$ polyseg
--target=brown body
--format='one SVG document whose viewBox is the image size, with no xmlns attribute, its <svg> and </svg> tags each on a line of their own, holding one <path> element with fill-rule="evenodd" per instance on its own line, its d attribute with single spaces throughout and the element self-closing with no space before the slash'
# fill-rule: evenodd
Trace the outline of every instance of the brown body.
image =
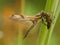
<svg viewBox="0 0 60 45">
<path fill-rule="evenodd" d="M 52 22 L 51 15 L 50 14 L 43 11 L 39 14 L 35 16 L 37 16 L 38 17 L 43 20 L 45 19 L 46 19 L 47 24 L 45 25 L 47 25 L 47 29 L 49 29 Z M 40 16 L 41 17 L 39 17 L 39 16 Z M 44 18 L 44 19 L 43 19 L 43 18 Z"/>
<path fill-rule="evenodd" d="M 47 29 L 49 29 L 51 25 L 52 21 L 51 16 L 50 18 L 51 15 L 43 11 L 41 13 L 35 16 L 36 17 L 38 18 L 34 18 L 36 19 L 32 20 L 33 24 L 28 30 L 25 35 L 24 38 L 25 39 L 30 31 L 34 26 L 39 19 L 42 19 L 43 22 L 45 18 L 47 23 L 46 26 L 47 24 Z M 44 18 L 44 19 L 43 20 L 43 18 Z"/>
<path fill-rule="evenodd" d="M 24 36 L 23 38 L 25 39 L 26 38 L 28 34 L 31 30 L 36 24 L 38 21 L 39 20 L 41 19 L 44 23 L 44 19 L 47 24 L 45 25 L 47 25 L 47 29 L 49 29 L 51 25 L 52 21 L 51 16 L 50 14 L 43 11 L 40 12 L 40 13 L 35 16 L 29 16 L 17 15 L 12 15 L 10 18 L 17 21 L 22 22 L 26 23 L 24 22 L 29 21 L 31 21 L 33 23 L 31 27 L 27 29 L 27 31 Z"/>
</svg>

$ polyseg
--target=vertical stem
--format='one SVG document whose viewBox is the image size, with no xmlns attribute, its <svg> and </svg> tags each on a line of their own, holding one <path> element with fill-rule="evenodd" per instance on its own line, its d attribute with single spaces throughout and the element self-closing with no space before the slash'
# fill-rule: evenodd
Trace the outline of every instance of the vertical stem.
<svg viewBox="0 0 60 45">
<path fill-rule="evenodd" d="M 56 22 L 56 19 L 53 20 L 54 21 L 55 20 L 55 23 L 54 24 L 51 24 L 51 28 L 49 30 L 48 29 L 46 29 L 46 26 L 42 24 L 38 41 L 37 43 L 37 45 L 48 45 L 53 29 Z M 45 11 L 47 11 L 47 12 L 52 13 L 52 16 L 54 16 L 57 17 L 58 16 L 58 14 L 56 15 L 56 9 L 57 9 L 58 4 L 59 0 L 47 0 L 46 7 L 45 7 Z M 56 15 L 56 16 L 55 15 Z"/>
<path fill-rule="evenodd" d="M 18 42 L 18 45 L 22 45 L 22 30 L 24 29 L 20 28 L 21 26 L 20 25 L 22 24 L 19 24 L 18 27 L 18 40 L 17 38 Z"/>
<path fill-rule="evenodd" d="M 22 42 L 23 34 L 22 36 L 23 31 L 22 33 L 23 28 L 23 24 L 22 26 L 19 22 L 18 31 L 18 45 L 23 45 Z M 21 3 L 20 8 L 20 14 L 23 15 L 24 13 L 24 0 L 20 0 L 20 5 Z M 20 29 L 20 27 L 21 27 L 21 28 Z"/>
<path fill-rule="evenodd" d="M 18 45 L 23 45 L 22 39 L 23 37 L 22 32 L 23 34 L 22 30 L 23 32 L 23 25 L 19 23 L 19 24 L 18 28 L 19 26 L 18 31 Z M 23 15 L 24 15 L 24 4 L 25 0 L 20 0 L 21 5 L 20 8 L 20 14 Z M 21 28 L 20 29 L 20 27 L 21 27 Z"/>
<path fill-rule="evenodd" d="M 17 39 L 15 45 L 22 45 L 22 29 L 20 29 L 20 24 L 18 22 L 17 27 L 18 25 L 17 32 Z M 16 14 L 21 14 L 21 7 L 22 9 L 21 4 L 21 0 L 16 0 L 14 10 Z"/>
<path fill-rule="evenodd" d="M 14 9 L 15 13 L 19 14 L 19 15 L 24 13 L 24 0 L 16 0 L 15 4 L 15 8 Z M 17 26 L 18 26 L 17 31 L 18 31 L 17 36 L 17 42 L 16 40 L 17 44 L 14 45 L 22 45 L 22 38 L 23 34 L 22 36 L 23 25 L 20 23 L 18 23 Z"/>
<path fill-rule="evenodd" d="M 49 30 L 47 34 L 46 39 L 45 39 L 45 45 L 48 45 L 49 42 L 51 37 L 53 30 L 54 27 L 56 22 L 57 16 L 59 15 L 57 14 L 56 10 L 58 6 L 59 0 L 54 0 L 52 1 L 52 0 L 47 0 L 46 8 L 45 9 L 46 11 L 48 11 L 48 12 L 52 12 L 52 15 L 54 17 L 55 16 L 54 20 L 53 21 L 52 23 L 54 23 L 54 24 L 51 24 L 51 28 Z M 51 2 L 49 3 L 49 1 Z M 48 8 L 48 9 L 47 9 Z M 57 14 L 57 15 L 56 14 Z"/>
<path fill-rule="evenodd" d="M 21 0 L 21 14 L 24 15 L 24 8 L 25 0 Z"/>
</svg>

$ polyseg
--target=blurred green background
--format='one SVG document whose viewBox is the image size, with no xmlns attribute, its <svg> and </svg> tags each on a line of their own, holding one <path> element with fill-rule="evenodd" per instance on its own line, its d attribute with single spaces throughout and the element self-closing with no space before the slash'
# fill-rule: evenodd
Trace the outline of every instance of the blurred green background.
<svg viewBox="0 0 60 45">
<path fill-rule="evenodd" d="M 21 6 L 20 3 L 21 3 L 20 0 L 0 0 L 0 30 L 1 30 L 3 31 L 7 29 L 7 30 L 16 30 L 17 29 L 17 26 L 16 26 L 17 24 L 13 22 L 9 22 L 8 17 L 10 15 L 10 12 L 12 15 L 13 13 L 18 13 L 19 11 L 22 11 L 20 9 Z M 40 11 L 45 9 L 45 5 L 46 5 L 46 0 L 22 0 L 25 1 L 25 5 L 24 5 L 24 13 L 25 15 L 35 15 L 36 13 L 40 12 Z M 60 45 L 60 13 L 53 31 L 50 41 L 49 45 Z M 5 43 L 2 41 L 3 39 L 0 39 L 0 43 L 1 45 L 5 45 L 3 43 Z M 6 15 L 5 12 L 8 14 Z M 18 4 L 16 4 L 16 1 Z M 60 2 L 59 5 L 60 5 Z M 9 8 L 9 11 L 8 11 Z M 5 19 L 7 19 L 5 20 Z M 5 26 L 7 26 L 5 27 Z M 6 9 L 5 8 L 6 8 Z M 6 10 L 7 10 L 7 11 Z M 5 15 L 4 14 L 5 14 Z M 11 26 L 12 26 L 12 27 Z M 7 28 L 8 28 L 8 29 Z"/>
</svg>

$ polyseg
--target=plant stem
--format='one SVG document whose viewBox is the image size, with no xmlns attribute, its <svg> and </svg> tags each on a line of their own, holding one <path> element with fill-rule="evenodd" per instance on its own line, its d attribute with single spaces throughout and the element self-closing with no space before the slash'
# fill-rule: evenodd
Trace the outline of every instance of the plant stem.
<svg viewBox="0 0 60 45">
<path fill-rule="evenodd" d="M 18 43 L 17 41 L 18 44 L 16 45 L 23 45 L 23 37 L 22 32 L 23 34 L 22 29 L 23 31 L 23 27 L 20 23 L 18 26 L 18 35 L 17 39 Z M 22 15 L 24 15 L 24 6 L 25 0 L 20 0 L 21 7 L 20 10 L 21 10 L 20 13 Z M 21 28 L 20 29 L 20 27 L 21 27 Z"/>
<path fill-rule="evenodd" d="M 59 9 L 57 8 L 58 7 L 59 0 L 47 0 L 46 4 L 45 11 L 51 13 L 53 17 L 55 16 L 54 20 L 53 21 L 52 23 L 50 29 L 47 29 L 46 26 L 43 23 L 40 30 L 39 38 L 38 38 L 37 45 L 48 45 L 50 38 L 52 34 L 52 31 L 53 31 L 59 13 L 59 11 L 58 11 Z M 54 21 L 54 24 L 53 24 Z M 58 10 L 57 9 L 58 9 Z"/>
<path fill-rule="evenodd" d="M 49 2 L 49 0 L 47 0 L 46 8 L 45 9 L 46 11 L 48 11 L 48 12 L 52 12 L 52 15 L 54 17 L 55 16 L 54 20 L 53 21 L 51 25 L 51 27 L 48 32 L 45 41 L 44 45 L 48 45 L 57 19 L 59 14 L 58 3 L 59 3 L 59 0 L 50 0 L 50 2 L 48 6 L 48 2 Z M 50 8 L 47 7 L 50 5 Z M 52 3 L 51 5 L 50 3 Z M 47 8 L 48 8 L 48 9 Z M 50 10 L 49 10 L 50 9 Z M 58 10 L 57 9 L 58 9 Z"/>
</svg>

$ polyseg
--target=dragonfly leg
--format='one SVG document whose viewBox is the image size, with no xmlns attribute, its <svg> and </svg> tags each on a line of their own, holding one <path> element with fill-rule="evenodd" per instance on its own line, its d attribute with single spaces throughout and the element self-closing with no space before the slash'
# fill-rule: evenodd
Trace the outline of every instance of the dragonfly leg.
<svg viewBox="0 0 60 45">
<path fill-rule="evenodd" d="M 47 23 L 43 20 L 45 19 L 42 19 L 42 23 L 45 25 L 47 25 Z"/>
</svg>

